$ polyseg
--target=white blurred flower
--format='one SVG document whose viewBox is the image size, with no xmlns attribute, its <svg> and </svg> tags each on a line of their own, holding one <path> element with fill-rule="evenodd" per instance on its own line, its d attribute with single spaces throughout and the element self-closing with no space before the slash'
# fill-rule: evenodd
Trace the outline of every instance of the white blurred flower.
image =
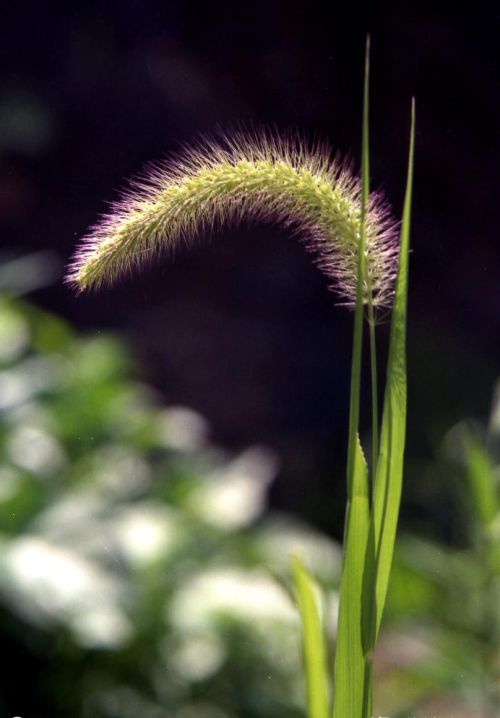
<svg viewBox="0 0 500 718">
<path fill-rule="evenodd" d="M 229 465 L 222 473 L 208 478 L 190 497 L 190 506 L 203 519 L 222 529 L 233 530 L 251 523 L 261 515 L 266 505 L 267 488 L 276 474 L 276 461 L 272 453 L 262 448 L 255 447 L 246 451 Z"/>
<path fill-rule="evenodd" d="M 84 486 L 66 492 L 53 504 L 39 515 L 31 526 L 47 540 L 73 549 L 81 555 L 94 559 L 119 562 L 125 559 L 129 562 L 138 565 L 151 562 L 167 554 L 184 535 L 175 510 L 152 501 L 144 501 L 110 507 L 101 493 Z"/>
<path fill-rule="evenodd" d="M 190 409 L 183 407 L 177 407 L 173 406 L 159 412 L 157 419 L 157 431 L 159 441 L 172 448 L 187 451 L 195 450 L 203 446 L 208 434 L 208 423 L 201 415 Z"/>
<path fill-rule="evenodd" d="M 183 639 L 180 646 L 172 653 L 170 645 L 165 645 L 165 657 L 169 666 L 173 665 L 180 680 L 185 683 L 200 681 L 212 676 L 222 665 L 226 656 L 226 652 L 223 642 L 214 632 L 205 631 L 204 633 L 192 634 L 183 634 Z"/>
<path fill-rule="evenodd" d="M 117 545 L 129 561 L 138 564 L 148 563 L 168 553 L 177 542 L 179 537 L 179 525 L 174 510 L 168 508 L 152 502 L 140 502 L 142 503 L 122 509 L 111 522 L 108 528 L 111 535 L 113 544 Z"/>
<path fill-rule="evenodd" d="M 114 607 L 103 605 L 85 610 L 73 616 L 70 624 L 81 646 L 92 648 L 119 648 L 127 641 L 132 632 L 132 626 L 125 615 Z"/>
<path fill-rule="evenodd" d="M 149 485 L 151 477 L 151 470 L 146 460 L 136 452 L 123 445 L 116 444 L 106 446 L 99 449 L 94 453 L 92 463 L 92 477 L 106 495 L 117 497 L 128 497 L 143 490 Z"/>
<path fill-rule="evenodd" d="M 31 383 L 26 375 L 15 369 L 0 371 L 0 409 L 4 410 L 8 410 L 31 398 L 33 393 Z"/>
<path fill-rule="evenodd" d="M 56 432 L 57 428 L 57 423 L 51 410 L 36 397 L 32 398 L 11 409 L 6 417 L 6 423 L 10 426 L 28 426 L 44 430 L 50 433 Z"/>
<path fill-rule="evenodd" d="M 103 511 L 106 505 L 104 501 L 90 488 L 84 486 L 68 490 L 64 493 L 38 516 L 34 523 L 36 529 L 52 539 L 65 540 L 72 535 L 78 535 L 80 525 L 87 525 Z"/>
<path fill-rule="evenodd" d="M 168 617 L 179 630 L 204 630 L 217 623 L 218 618 L 228 616 L 246 622 L 250 622 L 254 628 L 270 622 L 282 622 L 297 624 L 297 614 L 287 594 L 274 580 L 257 571 L 249 572 L 234 568 L 213 568 L 199 574 L 183 585 L 173 599 L 168 611 Z"/>
<path fill-rule="evenodd" d="M 30 621 L 42 625 L 66 621 L 73 628 L 79 639 L 87 645 L 115 647 L 125 642 L 131 630 L 128 620 L 119 607 L 124 589 L 120 582 L 93 562 L 72 551 L 58 547 L 39 537 L 26 535 L 5 546 L 2 558 L 2 581 L 0 589 L 11 603 Z"/>
<path fill-rule="evenodd" d="M 25 470 L 45 476 L 52 474 L 61 469 L 65 463 L 65 458 L 62 448 L 56 438 L 40 427 L 22 425 L 15 428 L 8 438 L 6 448 L 7 454 L 12 463 Z"/>
<path fill-rule="evenodd" d="M 297 554 L 302 557 L 310 571 L 318 578 L 327 581 L 337 580 L 340 575 L 342 555 L 340 546 L 327 536 L 300 522 L 285 515 L 275 516 L 261 528 L 257 542 L 259 547 L 263 554 L 263 560 L 266 565 L 280 573 L 289 570 L 291 556 Z"/>
<path fill-rule="evenodd" d="M 0 408 L 4 410 L 13 408 L 31 399 L 41 392 L 53 389 L 62 385 L 66 380 L 68 364 L 68 360 L 58 355 L 51 355 L 51 358 L 40 356 L 30 357 L 17 364 L 15 368 L 8 369 L 0 372 Z"/>
</svg>

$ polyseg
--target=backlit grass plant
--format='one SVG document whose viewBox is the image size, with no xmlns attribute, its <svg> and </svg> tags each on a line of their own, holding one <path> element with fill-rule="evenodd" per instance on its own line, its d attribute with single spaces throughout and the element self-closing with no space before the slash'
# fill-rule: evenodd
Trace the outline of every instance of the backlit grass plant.
<svg viewBox="0 0 500 718">
<path fill-rule="evenodd" d="M 68 272 L 68 282 L 80 291 L 101 286 L 158 253 L 172 250 L 194 235 L 212 232 L 216 226 L 250 217 L 276 222 L 292 229 L 310 249 L 343 303 L 355 308 L 347 464 L 347 500 L 338 628 L 332 688 L 330 683 L 323 621 L 316 584 L 299 557 L 293 559 L 292 572 L 302 626 L 308 718 L 328 718 L 333 704 L 333 718 L 368 718 L 372 711 L 372 659 L 387 592 L 400 503 L 406 418 L 406 318 L 409 240 L 414 138 L 414 106 L 412 110 L 409 158 L 405 200 L 399 232 L 381 196 L 369 191 L 368 105 L 369 57 L 367 46 L 365 70 L 361 179 L 355 178 L 346 165 L 332 158 L 327 146 L 310 146 L 295 136 L 283 137 L 266 133 L 236 133 L 217 142 L 204 141 L 171 162 L 153 166 L 144 177 L 133 182 L 129 191 L 84 239 Z M 363 320 L 369 329 L 372 389 L 372 458 L 371 477 L 359 439 L 359 425 Z M 379 434 L 375 332 L 376 317 L 391 310 L 391 329 L 381 429 Z"/>
</svg>

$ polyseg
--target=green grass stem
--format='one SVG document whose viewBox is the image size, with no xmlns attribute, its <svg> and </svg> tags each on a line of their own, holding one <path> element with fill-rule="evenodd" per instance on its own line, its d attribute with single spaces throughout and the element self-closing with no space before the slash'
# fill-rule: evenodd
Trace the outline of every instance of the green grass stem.
<svg viewBox="0 0 500 718">
<path fill-rule="evenodd" d="M 369 539 L 370 533 L 370 506 L 368 470 L 358 436 L 361 383 L 361 369 L 363 322 L 363 281 L 365 269 L 366 216 L 369 193 L 368 107 L 369 97 L 369 37 L 366 46 L 364 87 L 363 100 L 361 200 L 361 219 L 357 257 L 358 263 L 356 304 L 355 308 L 352 359 L 347 474 L 347 501 L 345 525 L 344 557 L 341 582 L 338 627 L 334 672 L 335 688 L 333 718 L 364 718 L 364 712 L 371 709 L 371 667 L 367 663 L 365 648 L 366 633 L 372 616 L 371 593 L 365 590 L 365 572 L 372 562 L 369 550 L 374 548 Z"/>
</svg>

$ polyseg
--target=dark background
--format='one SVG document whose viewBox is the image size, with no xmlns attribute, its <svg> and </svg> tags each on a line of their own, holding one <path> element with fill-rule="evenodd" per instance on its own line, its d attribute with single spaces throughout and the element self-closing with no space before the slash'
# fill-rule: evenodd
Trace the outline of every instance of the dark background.
<svg viewBox="0 0 500 718">
<path fill-rule="evenodd" d="M 109 328 L 126 334 L 135 349 L 139 375 L 156 386 L 166 402 L 194 407 L 210 419 L 214 439 L 233 449 L 258 441 L 276 448 L 283 465 L 273 493 L 273 505 L 299 512 L 340 537 L 341 532 L 352 315 L 339 306 L 300 244 L 275 228 L 261 226 L 229 230 L 141 273 L 102 293 L 76 298 L 62 283 L 62 269 L 80 237 L 116 195 L 119 188 L 148 161 L 161 158 L 198 133 L 245 123 L 301 128 L 307 135 L 319 134 L 359 165 L 363 44 L 368 30 L 372 37 L 371 131 L 373 185 L 383 189 L 399 216 L 403 197 L 411 95 L 417 100 L 416 180 L 412 242 L 409 342 L 409 457 L 403 518 L 446 533 L 451 530 L 446 486 L 422 484 L 419 466 L 436 451 L 445 431 L 464 417 L 485 417 L 498 367 L 499 308 L 498 197 L 494 183 L 498 157 L 498 16 L 481 3 L 461 9 L 455 4 L 383 2 L 367 5 L 329 2 L 121 2 L 10 3 L 2 11 L 0 55 L 0 219 L 3 259 L 42 250 L 46 267 L 60 267 L 29 299 L 62 314 L 87 333 Z M 388 327 L 379 332 L 383 356 Z"/>
</svg>

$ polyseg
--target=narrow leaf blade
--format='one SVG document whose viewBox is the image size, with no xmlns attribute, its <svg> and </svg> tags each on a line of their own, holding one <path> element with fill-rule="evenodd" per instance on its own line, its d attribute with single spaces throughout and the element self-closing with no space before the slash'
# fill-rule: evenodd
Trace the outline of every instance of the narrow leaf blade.
<svg viewBox="0 0 500 718">
<path fill-rule="evenodd" d="M 327 653 L 325 641 L 325 633 L 319 601 L 319 590 L 315 581 L 298 556 L 294 556 L 292 560 L 292 573 L 301 622 L 302 636 L 302 643 L 306 682 L 308 718 L 328 718 L 329 712 L 329 702 L 327 672 Z"/>
<path fill-rule="evenodd" d="M 379 629 L 387 592 L 395 541 L 401 495 L 406 427 L 407 374 L 406 365 L 406 334 L 410 223 L 413 180 L 413 168 L 415 125 L 415 105 L 413 100 L 412 107 L 409 154 L 407 179 L 400 238 L 400 251 L 391 326 L 387 374 L 378 462 L 375 481 L 373 514 L 376 557 L 376 615 L 375 638 Z"/>
<path fill-rule="evenodd" d="M 335 659 L 334 684 L 335 692 L 333 718 L 364 718 L 364 708 L 366 708 L 366 682 L 368 678 L 365 668 L 365 631 L 371 608 L 370 593 L 366 594 L 363 590 L 366 555 L 369 544 L 370 521 L 368 483 L 368 469 L 358 440 L 357 443 L 353 471 L 352 495 L 348 498 L 346 521 L 346 531 L 344 545 L 344 555 Z"/>
</svg>

